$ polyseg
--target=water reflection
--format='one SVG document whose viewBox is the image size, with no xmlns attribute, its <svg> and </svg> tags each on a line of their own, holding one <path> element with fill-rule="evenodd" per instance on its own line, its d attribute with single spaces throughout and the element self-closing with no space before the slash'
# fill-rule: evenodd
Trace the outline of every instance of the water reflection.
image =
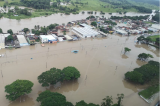
<svg viewBox="0 0 160 106">
<path fill-rule="evenodd" d="M 155 48 L 155 47 L 144 44 L 138 44 L 138 43 L 134 46 L 138 48 L 143 48 L 153 53 L 158 57 L 160 57 L 159 50 L 160 49 Z"/>
<path fill-rule="evenodd" d="M 135 92 L 137 92 L 141 89 L 144 89 L 148 87 L 148 85 L 142 85 L 134 84 L 125 80 L 122 80 L 123 84 L 125 88 L 130 89 Z"/>
<path fill-rule="evenodd" d="M 45 90 L 50 90 L 50 91 L 55 92 L 64 93 L 62 92 L 76 91 L 78 89 L 79 85 L 78 81 L 76 80 L 72 80 L 74 81 L 63 81 L 65 82 L 61 83 L 61 87 L 55 89 L 54 86 L 50 86 L 50 88 L 48 89 L 48 88 Z"/>
<path fill-rule="evenodd" d="M 127 59 L 128 58 L 124 53 L 122 56 L 123 59 Z"/>
<path fill-rule="evenodd" d="M 34 104 L 32 97 L 31 99 L 28 95 L 23 95 L 25 96 L 22 96 L 16 100 L 10 103 L 8 106 L 34 106 L 35 102 Z"/>
<path fill-rule="evenodd" d="M 137 65 L 141 66 L 145 64 L 147 64 L 147 62 L 143 61 L 137 59 L 136 61 Z"/>
</svg>

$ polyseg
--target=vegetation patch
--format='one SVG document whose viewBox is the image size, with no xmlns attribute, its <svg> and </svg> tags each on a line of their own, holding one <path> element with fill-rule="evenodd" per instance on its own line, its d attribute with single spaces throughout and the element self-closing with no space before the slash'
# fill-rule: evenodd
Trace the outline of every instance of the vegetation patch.
<svg viewBox="0 0 160 106">
<path fill-rule="evenodd" d="M 150 36 L 151 39 L 154 43 L 158 37 L 159 39 L 160 37 L 160 35 L 153 35 L 155 36 Z"/>
<path fill-rule="evenodd" d="M 160 85 L 154 85 L 156 86 L 151 86 L 144 90 L 138 93 L 138 94 L 142 96 L 146 99 L 148 99 L 152 97 L 152 95 L 153 95 L 158 92 L 159 92 L 159 89 Z"/>
</svg>

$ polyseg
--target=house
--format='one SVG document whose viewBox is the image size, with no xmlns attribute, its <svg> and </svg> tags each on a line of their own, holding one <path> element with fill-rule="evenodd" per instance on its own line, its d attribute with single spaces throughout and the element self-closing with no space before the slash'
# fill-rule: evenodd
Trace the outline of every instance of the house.
<svg viewBox="0 0 160 106">
<path fill-rule="evenodd" d="M 69 32 L 69 29 L 66 28 L 62 28 L 61 31 L 63 32 L 66 31 L 64 32 Z"/>
<path fill-rule="evenodd" d="M 19 42 L 20 46 L 26 46 L 30 44 L 27 42 L 25 37 L 24 36 L 24 35 L 17 35 L 17 38 Z"/>
<path fill-rule="evenodd" d="M 58 41 L 52 36 L 54 35 L 45 35 L 47 38 L 48 42 L 51 42 L 52 44 L 52 41 Z"/>
<path fill-rule="evenodd" d="M 75 26 L 72 30 L 72 32 L 78 35 L 83 38 L 90 37 L 96 37 L 94 36 L 98 35 L 100 34 L 96 31 L 87 27 L 82 27 L 76 28 Z"/>
<path fill-rule="evenodd" d="M 30 45 L 36 44 L 35 43 L 35 38 L 31 36 L 27 36 L 27 39 Z"/>
<path fill-rule="evenodd" d="M 116 33 L 123 35 L 127 35 L 127 32 L 123 30 L 116 30 Z"/>
<path fill-rule="evenodd" d="M 5 38 L 9 36 L 11 34 L 7 33 L 0 33 L 0 49 L 5 48 Z"/>
<path fill-rule="evenodd" d="M 64 35 L 64 36 L 68 41 L 72 41 L 73 39 L 68 35 Z"/>
<path fill-rule="evenodd" d="M 47 43 L 48 41 L 48 40 L 46 36 L 47 35 L 40 35 L 40 39 L 42 43 Z"/>
</svg>

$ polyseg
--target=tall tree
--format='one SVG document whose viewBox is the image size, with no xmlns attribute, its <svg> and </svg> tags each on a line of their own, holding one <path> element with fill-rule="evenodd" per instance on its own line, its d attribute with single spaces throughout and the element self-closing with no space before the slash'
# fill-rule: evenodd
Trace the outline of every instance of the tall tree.
<svg viewBox="0 0 160 106">
<path fill-rule="evenodd" d="M 67 98 L 63 95 L 59 93 L 55 92 L 51 92 L 47 90 L 48 91 L 45 91 L 39 94 L 39 95 L 36 100 L 42 104 L 39 106 L 72 106 L 74 105 L 70 102 L 67 102 L 66 99 Z"/>
<path fill-rule="evenodd" d="M 8 100 L 13 101 L 15 100 L 21 96 L 24 95 L 28 94 L 33 90 L 31 88 L 33 87 L 33 83 L 31 81 L 25 80 L 17 80 L 15 81 L 9 85 L 6 85 L 5 88 L 5 92 L 9 94 L 6 95 L 6 99 L 10 99 Z"/>
<path fill-rule="evenodd" d="M 8 33 L 10 33 L 10 35 L 13 35 L 13 33 L 12 29 L 7 30 Z"/>
<path fill-rule="evenodd" d="M 112 100 L 113 100 L 111 95 L 110 97 L 108 96 L 105 98 L 104 98 L 102 103 L 101 106 L 112 106 L 113 102 Z"/>
<path fill-rule="evenodd" d="M 62 71 L 60 69 L 52 68 L 48 71 L 44 72 L 39 76 L 38 75 L 38 79 L 39 83 L 41 83 L 43 87 L 47 87 L 47 86 L 56 84 L 57 82 L 62 81 L 62 76 L 61 78 Z"/>
<path fill-rule="evenodd" d="M 117 106 L 121 106 L 121 103 L 124 97 L 124 94 L 117 94 L 118 98 L 117 96 L 118 103 Z"/>
<path fill-rule="evenodd" d="M 3 33 L 3 31 L 0 27 L 0 33 Z"/>
<path fill-rule="evenodd" d="M 67 66 L 69 67 L 65 67 L 62 71 L 62 78 L 63 80 L 67 80 L 78 79 L 80 77 L 80 73 L 75 67 Z"/>
<path fill-rule="evenodd" d="M 127 52 L 131 51 L 131 49 L 130 49 L 126 47 L 125 46 L 124 51 L 125 51 L 124 54 Z"/>
</svg>

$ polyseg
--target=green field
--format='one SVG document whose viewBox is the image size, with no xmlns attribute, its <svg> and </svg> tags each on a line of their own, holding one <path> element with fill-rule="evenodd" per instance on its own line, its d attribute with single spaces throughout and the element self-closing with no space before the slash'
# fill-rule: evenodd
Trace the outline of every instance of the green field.
<svg viewBox="0 0 160 106">
<path fill-rule="evenodd" d="M 156 38 L 160 38 L 160 35 L 155 35 L 150 37 L 154 43 L 156 40 Z"/>
<path fill-rule="evenodd" d="M 144 98 L 148 99 L 153 95 L 158 92 L 159 92 L 159 89 L 160 85 L 156 85 L 158 86 L 153 86 L 149 87 L 146 89 L 138 93 L 138 94 L 143 96 Z"/>
<path fill-rule="evenodd" d="M 20 0 L 6 0 L 9 2 L 7 3 L 16 2 L 20 2 Z M 6 1 L 0 1 L 0 6 L 3 6 L 5 2 Z"/>
</svg>

